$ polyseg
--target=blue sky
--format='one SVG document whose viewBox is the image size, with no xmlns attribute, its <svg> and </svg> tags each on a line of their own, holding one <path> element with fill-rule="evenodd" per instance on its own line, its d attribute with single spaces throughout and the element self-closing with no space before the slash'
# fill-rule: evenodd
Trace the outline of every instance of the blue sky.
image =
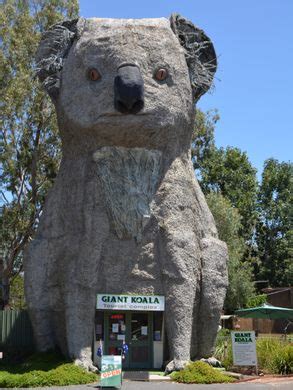
<svg viewBox="0 0 293 390">
<path fill-rule="evenodd" d="M 86 17 L 140 18 L 169 16 L 172 12 L 178 12 L 203 29 L 214 42 L 219 62 L 214 91 L 203 96 L 197 106 L 203 110 L 218 108 L 221 119 L 216 126 L 216 145 L 221 146 L 236 146 L 247 153 L 251 162 L 261 174 L 264 160 L 270 157 L 283 161 L 292 160 L 293 120 L 293 83 L 292 79 L 293 59 L 293 0 L 152 0 L 80 0 L 80 15 Z"/>
</svg>

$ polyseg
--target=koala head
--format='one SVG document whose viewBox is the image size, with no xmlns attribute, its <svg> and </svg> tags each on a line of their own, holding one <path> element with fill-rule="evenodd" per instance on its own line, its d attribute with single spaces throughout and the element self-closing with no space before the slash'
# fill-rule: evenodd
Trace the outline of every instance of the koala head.
<svg viewBox="0 0 293 390">
<path fill-rule="evenodd" d="M 217 65 L 215 52 L 212 44 L 203 31 L 179 15 L 172 15 L 170 19 L 78 19 L 55 25 L 43 35 L 37 54 L 37 74 L 54 103 L 56 107 L 63 143 L 74 139 L 84 143 L 86 139 L 89 145 L 112 145 L 156 147 L 191 133 L 194 103 L 210 88 Z"/>
</svg>

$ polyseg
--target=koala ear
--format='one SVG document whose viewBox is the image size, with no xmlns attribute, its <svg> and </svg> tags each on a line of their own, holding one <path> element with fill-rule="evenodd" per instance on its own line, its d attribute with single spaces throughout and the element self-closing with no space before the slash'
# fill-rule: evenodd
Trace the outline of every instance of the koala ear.
<svg viewBox="0 0 293 390">
<path fill-rule="evenodd" d="M 36 74 L 53 101 L 57 98 L 60 86 L 60 76 L 64 61 L 75 38 L 78 38 L 79 32 L 77 27 L 78 19 L 74 19 L 61 22 L 52 26 L 49 30 L 43 33 L 36 55 Z"/>
<path fill-rule="evenodd" d="M 177 37 L 180 43 L 185 49 L 185 54 L 190 76 L 191 83 L 195 102 L 211 87 L 213 80 L 214 74 L 217 68 L 217 57 L 211 40 L 207 37 L 203 31 L 198 28 L 192 23 L 181 16 L 177 14 L 172 14 L 170 20 L 171 28 Z"/>
</svg>

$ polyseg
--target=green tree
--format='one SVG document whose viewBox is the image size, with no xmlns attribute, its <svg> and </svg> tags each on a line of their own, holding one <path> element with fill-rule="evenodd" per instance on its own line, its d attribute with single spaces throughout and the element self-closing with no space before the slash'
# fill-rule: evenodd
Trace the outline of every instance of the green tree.
<svg viewBox="0 0 293 390">
<path fill-rule="evenodd" d="M 229 200 L 219 193 L 215 192 L 210 192 L 207 196 L 207 201 L 210 209 L 214 217 L 219 234 L 219 238 L 227 243 L 229 255 L 228 266 L 229 284 L 224 307 L 226 311 L 233 312 L 235 309 L 247 306 L 251 300 L 255 295 L 252 268 L 248 262 L 243 262 L 243 256 L 245 249 L 245 244 L 244 240 L 239 234 L 239 230 L 241 226 L 241 217 L 238 211 Z"/>
<path fill-rule="evenodd" d="M 23 274 L 17 274 L 19 275 L 15 275 L 10 284 L 10 306 L 14 309 L 16 309 L 21 310 L 26 308 L 25 298 L 24 293 L 24 281 Z"/>
<path fill-rule="evenodd" d="M 241 217 L 240 233 L 243 238 L 247 241 L 251 240 L 254 230 L 257 217 L 256 210 L 257 190 L 258 186 L 256 178 L 256 169 L 252 167 L 246 153 L 237 148 L 230 147 L 224 148 L 215 148 L 201 166 L 201 187 L 205 193 L 212 191 L 221 193 L 223 196 L 230 200 L 231 204 L 238 209 Z"/>
<path fill-rule="evenodd" d="M 0 3 L 0 90 L 3 97 L 0 110 L 1 147 L 0 168 L 1 181 L 0 238 L 1 243 L 0 254 L 0 279 L 2 307 L 9 303 L 10 281 L 22 269 L 22 253 L 33 234 L 38 222 L 45 196 L 55 177 L 60 159 L 60 143 L 53 106 L 46 95 L 42 90 L 35 76 L 35 64 L 34 57 L 40 38 L 40 34 L 53 24 L 63 19 L 76 17 L 78 13 L 78 0 L 7 0 Z"/>
<path fill-rule="evenodd" d="M 192 138 L 191 149 L 193 165 L 196 172 L 200 174 L 200 170 L 203 164 L 210 156 L 212 152 L 215 148 L 215 140 L 214 135 L 215 127 L 217 122 L 220 118 L 217 109 L 210 110 L 205 113 L 199 109 L 196 109 L 195 118 L 194 128 Z"/>
<path fill-rule="evenodd" d="M 241 216 L 240 234 L 248 243 L 252 238 L 257 218 L 256 207 L 258 185 L 256 177 L 256 170 L 251 164 L 246 153 L 235 147 L 217 148 L 215 145 L 214 133 L 216 124 L 220 118 L 217 110 L 212 110 L 205 113 L 197 109 L 195 120 L 194 132 L 192 139 L 192 160 L 202 189 L 206 196 L 211 191 L 220 193 L 226 198 L 230 200 L 233 206 L 237 208 Z"/>
<path fill-rule="evenodd" d="M 259 278 L 268 279 L 271 286 L 289 286 L 293 284 L 293 231 L 292 227 L 293 209 L 293 164 L 288 162 L 280 162 L 274 159 L 265 160 L 258 200 L 259 221 L 256 232 L 256 239 L 260 261 L 260 265 L 258 274 Z"/>
</svg>

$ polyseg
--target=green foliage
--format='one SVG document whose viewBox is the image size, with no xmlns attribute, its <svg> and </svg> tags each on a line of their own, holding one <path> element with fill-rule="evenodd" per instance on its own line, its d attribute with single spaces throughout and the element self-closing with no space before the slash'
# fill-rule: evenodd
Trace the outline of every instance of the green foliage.
<svg viewBox="0 0 293 390">
<path fill-rule="evenodd" d="M 54 353 L 42 354 L 39 353 L 34 355 L 21 364 L 18 365 L 6 366 L 1 365 L 0 380 L 0 387 L 10 388 L 27 387 L 60 386 L 79 384 L 84 384 L 97 381 L 98 377 L 97 374 L 89 373 L 69 362 L 64 361 L 61 356 Z"/>
<path fill-rule="evenodd" d="M 253 278 L 252 269 L 249 263 L 243 261 L 243 256 L 245 249 L 245 244 L 243 239 L 239 234 L 239 229 L 241 225 L 241 218 L 237 209 L 232 206 L 231 202 L 219 193 L 215 192 L 212 192 L 207 195 L 207 202 L 214 217 L 219 234 L 220 239 L 227 243 L 229 255 L 228 266 L 229 283 L 224 306 L 225 310 L 232 313 L 235 309 L 247 306 L 248 302 L 254 297 L 255 293 Z"/>
<path fill-rule="evenodd" d="M 259 278 L 270 280 L 269 281 L 272 286 L 289 286 L 293 284 L 293 230 L 292 226 L 293 214 L 293 163 L 279 162 L 274 159 L 269 159 L 265 161 L 259 193 L 258 202 L 259 221 L 256 232 L 256 238 L 260 262 L 259 273 Z"/>
<path fill-rule="evenodd" d="M 26 308 L 24 293 L 24 280 L 23 276 L 19 275 L 17 275 L 12 279 L 11 283 L 10 292 L 10 299 L 11 297 L 10 303 L 11 307 L 16 310 L 22 310 Z"/>
<path fill-rule="evenodd" d="M 256 221 L 256 205 L 258 184 L 256 178 L 256 169 L 252 167 L 246 153 L 234 147 L 218 148 L 215 145 L 214 133 L 216 124 L 219 119 L 219 115 L 216 110 L 208 111 L 207 113 L 197 110 L 195 118 L 195 128 L 192 137 L 191 148 L 192 146 L 192 159 L 194 167 L 197 172 L 202 189 L 205 194 L 212 192 L 220 192 L 225 198 L 229 199 L 233 206 L 237 208 L 241 216 L 240 234 L 246 241 L 251 240 Z"/>
<path fill-rule="evenodd" d="M 0 285 L 2 285 L 2 305 L 8 304 L 9 298 L 10 280 L 22 269 L 22 252 L 33 234 L 38 223 L 45 196 L 55 177 L 58 169 L 60 158 L 60 141 L 54 109 L 52 104 L 43 91 L 35 76 L 35 63 L 34 59 L 41 33 L 60 20 L 78 16 L 78 1 L 56 0 L 52 1 L 38 0 L 19 1 L 15 0 L 7 0 L 0 5 L 0 92 L 3 97 L 1 101 L 0 126 L 0 239 L 1 244 L 0 269 Z"/>
<path fill-rule="evenodd" d="M 194 128 L 192 139 L 191 148 L 192 158 L 194 169 L 200 172 L 203 162 L 208 159 L 215 147 L 214 131 L 216 123 L 220 118 L 217 110 L 210 110 L 205 113 L 200 110 L 201 109 L 196 109 Z"/>
<path fill-rule="evenodd" d="M 267 337 L 265 338 L 258 338 L 256 344 L 258 365 L 259 369 L 269 374 L 293 374 L 293 346 L 290 342 L 271 337 Z M 214 356 L 220 361 L 226 369 L 233 369 L 233 364 L 232 345 L 230 337 L 218 337 L 217 339 L 215 352 Z M 227 349 L 224 348 L 224 343 L 227 343 Z"/>
<path fill-rule="evenodd" d="M 241 217 L 241 224 L 239 228 L 240 235 L 246 240 L 250 240 L 253 232 L 256 221 L 256 204 L 257 190 L 256 169 L 252 167 L 246 153 L 241 151 L 238 148 L 230 147 L 225 148 L 214 148 L 210 153 L 209 157 L 204 160 L 200 172 L 201 176 L 200 183 L 205 194 L 212 191 L 221 193 L 225 198 L 229 199 L 232 205 L 237 208 Z"/>
<path fill-rule="evenodd" d="M 222 328 L 218 331 L 217 336 L 217 340 L 220 340 L 228 336 L 230 336 L 230 334 L 231 330 L 226 328 Z"/>
<path fill-rule="evenodd" d="M 258 295 L 251 297 L 248 301 L 245 306 L 247 308 L 257 307 L 262 305 L 267 302 L 267 295 L 265 294 L 261 294 L 259 295 Z"/>
<path fill-rule="evenodd" d="M 241 266 L 242 276 L 250 272 L 249 264 L 254 266 L 254 273 L 258 279 L 269 280 L 271 286 L 289 286 L 293 284 L 293 231 L 292 227 L 293 213 L 292 201 L 293 187 L 293 164 L 289 162 L 279 162 L 273 158 L 265 161 L 261 184 L 259 186 L 256 179 L 256 171 L 251 164 L 246 153 L 234 147 L 216 148 L 214 138 L 215 126 L 219 118 L 217 111 L 212 111 L 205 113 L 197 111 L 195 121 L 195 128 L 192 139 L 192 158 L 194 167 L 197 172 L 202 189 L 206 195 L 212 192 L 219 193 L 231 202 L 232 206 L 237 209 L 241 218 L 237 226 L 239 236 L 234 246 L 239 247 L 239 237 L 243 239 L 244 250 L 242 252 L 242 259 L 246 260 Z M 225 236 L 226 232 L 221 233 L 221 229 L 227 225 L 219 223 L 219 235 Z M 229 267 L 237 270 L 238 264 L 232 261 Z M 231 253 L 231 244 L 229 249 Z"/>
<path fill-rule="evenodd" d="M 257 353 L 258 363 L 259 367 L 263 369 L 265 367 L 270 367 L 270 362 L 272 358 L 273 352 L 280 349 L 280 341 L 276 338 L 259 338 L 257 341 Z"/>
<path fill-rule="evenodd" d="M 279 349 L 273 352 L 272 358 L 270 364 L 270 371 L 275 374 L 289 375 L 293 373 L 293 346 L 291 345 L 287 345 L 280 349 Z"/>
<path fill-rule="evenodd" d="M 215 348 L 214 357 L 220 361 L 223 366 L 227 369 L 231 368 L 233 366 L 232 345 L 231 341 L 230 330 L 225 329 L 221 329 L 218 333 L 217 336 Z"/>
<path fill-rule="evenodd" d="M 222 383 L 230 383 L 235 381 L 234 379 L 218 371 L 209 365 L 209 364 L 199 361 L 189 363 L 183 370 L 171 374 L 172 379 L 180 383 L 196 383 L 201 384 Z"/>
<path fill-rule="evenodd" d="M 241 217 L 237 208 L 234 207 L 229 199 L 225 198 L 221 193 L 215 192 L 211 192 L 206 195 L 207 202 L 210 209 L 215 219 L 215 221 L 219 234 L 219 238 L 227 243 L 229 250 L 229 254 L 241 257 L 245 249 L 245 244 L 243 238 L 239 236 L 239 230 L 241 226 Z"/>
<path fill-rule="evenodd" d="M 257 340 L 257 354 L 259 367 L 266 372 L 274 374 L 293 374 L 293 344 L 286 342 L 278 340 L 280 339 L 268 338 L 261 338 Z"/>
</svg>

